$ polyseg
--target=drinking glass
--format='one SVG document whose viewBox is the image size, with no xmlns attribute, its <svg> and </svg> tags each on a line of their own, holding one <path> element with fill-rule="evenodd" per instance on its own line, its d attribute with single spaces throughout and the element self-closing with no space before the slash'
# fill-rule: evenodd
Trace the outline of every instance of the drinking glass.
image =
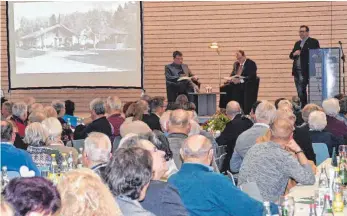
<svg viewBox="0 0 347 216">
<path fill-rule="evenodd" d="M 280 215 L 293 216 L 294 216 L 295 209 L 295 205 L 294 198 L 290 196 L 281 196 L 279 200 L 279 211 Z"/>
<path fill-rule="evenodd" d="M 341 156 L 346 156 L 347 154 L 347 145 L 340 145 L 339 148 L 339 155 L 341 159 Z"/>
</svg>

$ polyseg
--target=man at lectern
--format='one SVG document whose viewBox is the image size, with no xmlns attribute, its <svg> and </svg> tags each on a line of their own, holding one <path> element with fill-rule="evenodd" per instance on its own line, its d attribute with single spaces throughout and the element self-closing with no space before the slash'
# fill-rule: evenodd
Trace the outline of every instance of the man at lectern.
<svg viewBox="0 0 347 216">
<path fill-rule="evenodd" d="M 197 76 L 193 75 L 187 64 L 183 64 L 183 54 L 179 51 L 174 51 L 173 54 L 173 63 L 169 64 L 165 66 L 165 72 L 167 92 L 167 96 L 168 102 L 175 102 L 176 98 L 179 94 L 186 94 L 190 102 L 193 102 L 193 96 L 188 94 L 194 92 L 199 92 L 200 83 Z"/>
<path fill-rule="evenodd" d="M 243 110 L 246 103 L 250 103 L 250 107 L 256 101 L 245 101 L 245 82 L 253 83 L 249 81 L 256 80 L 257 74 L 256 75 L 257 68 L 256 63 L 252 60 L 246 57 L 245 52 L 239 49 L 236 53 L 236 61 L 233 66 L 233 69 L 229 77 L 225 77 L 226 81 L 223 86 L 220 87 L 220 92 L 226 92 L 226 96 L 221 94 L 219 108 L 225 108 L 228 102 L 232 100 L 238 102 Z"/>
<path fill-rule="evenodd" d="M 316 49 L 320 48 L 319 41 L 316 39 L 309 37 L 309 26 L 301 25 L 299 32 L 300 40 L 296 42 L 292 51 L 289 56 L 293 61 L 292 74 L 294 76 L 294 80 L 298 95 L 300 99 L 302 109 L 307 103 L 307 86 L 309 82 L 309 49 Z"/>
</svg>

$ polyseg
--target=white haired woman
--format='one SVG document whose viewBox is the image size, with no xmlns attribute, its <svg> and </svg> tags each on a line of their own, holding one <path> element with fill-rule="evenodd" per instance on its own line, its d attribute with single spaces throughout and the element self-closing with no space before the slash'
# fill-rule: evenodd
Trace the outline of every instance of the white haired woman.
<svg viewBox="0 0 347 216">
<path fill-rule="evenodd" d="M 324 111 L 327 116 L 327 123 L 326 130 L 330 132 L 334 135 L 338 137 L 344 137 L 344 135 L 347 139 L 347 127 L 344 123 L 344 122 L 337 118 L 340 111 L 340 107 L 339 102 L 336 98 L 329 98 L 331 99 L 324 100 L 322 106 Z"/>
<path fill-rule="evenodd" d="M 342 138 L 337 137 L 333 135 L 333 134 L 329 132 L 324 130 L 326 128 L 327 124 L 327 118 L 325 113 L 321 111 L 313 111 L 309 116 L 308 123 L 310 128 L 309 132 L 312 140 L 312 143 L 324 143 L 327 145 L 329 152 L 330 158 L 332 155 L 333 150 L 334 146 L 337 150 L 339 145 L 343 144 L 343 142 Z"/>
<path fill-rule="evenodd" d="M 78 153 L 76 149 L 72 147 L 69 147 L 65 146 L 61 139 L 61 135 L 63 130 L 61 124 L 57 118 L 51 117 L 46 119 L 41 123 L 47 128 L 48 132 L 48 136 L 46 142 L 46 144 L 49 148 L 58 150 L 60 153 L 64 153 L 68 155 L 71 151 L 72 152 L 74 161 L 76 163 L 77 161 Z"/>
<path fill-rule="evenodd" d="M 27 103 L 21 102 L 16 102 L 18 103 L 14 103 L 12 107 L 12 115 L 11 120 L 15 122 L 18 129 L 18 134 L 22 137 L 24 137 L 25 133 L 25 129 L 27 124 L 26 122 L 27 118 L 27 114 L 28 108 L 26 104 Z"/>
</svg>

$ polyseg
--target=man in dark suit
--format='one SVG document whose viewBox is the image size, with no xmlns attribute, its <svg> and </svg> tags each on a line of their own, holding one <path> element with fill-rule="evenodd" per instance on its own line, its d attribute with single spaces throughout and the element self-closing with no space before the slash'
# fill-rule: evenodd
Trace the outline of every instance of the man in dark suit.
<svg viewBox="0 0 347 216">
<path fill-rule="evenodd" d="M 193 96 L 188 94 L 191 92 L 198 92 L 200 84 L 198 81 L 198 77 L 192 74 L 191 70 L 189 68 L 187 64 L 183 64 L 183 54 L 179 51 L 175 51 L 173 54 L 173 63 L 169 64 L 165 66 L 165 75 L 166 79 L 167 91 L 168 102 L 175 102 L 177 96 L 181 94 L 186 94 L 190 102 L 193 102 Z M 192 79 L 179 81 L 177 80 L 182 77 L 188 77 Z"/>
<path fill-rule="evenodd" d="M 226 112 L 227 116 L 231 119 L 231 121 L 227 123 L 225 128 L 221 134 L 216 140 L 219 146 L 221 146 L 225 145 L 226 147 L 227 156 L 226 157 L 224 162 L 223 160 L 223 169 L 220 171 L 223 172 L 227 170 L 230 170 L 229 162 L 233 153 L 236 141 L 239 135 L 243 132 L 252 127 L 253 123 L 251 120 L 243 116 L 241 108 L 238 102 L 234 101 L 230 101 L 227 105 L 226 108 Z"/>
<path fill-rule="evenodd" d="M 316 49 L 320 47 L 318 40 L 313 38 L 309 38 L 309 27 L 304 25 L 300 26 L 299 35 L 301 39 L 295 43 L 294 47 L 292 51 L 289 56 L 293 61 L 292 75 L 294 76 L 294 80 L 295 84 L 301 103 L 302 109 L 307 103 L 307 94 L 306 90 L 309 82 L 309 49 Z"/>
<path fill-rule="evenodd" d="M 228 102 L 233 100 L 238 102 L 243 109 L 244 107 L 244 100 L 245 82 L 251 81 L 256 79 L 257 75 L 256 73 L 257 69 L 256 63 L 250 59 L 246 57 L 245 52 L 241 50 L 236 52 L 236 57 L 237 61 L 233 64 L 233 70 L 230 75 L 230 77 L 237 75 L 245 77 L 244 79 L 234 78 L 229 81 L 225 82 L 225 84 L 220 87 L 220 92 L 226 92 L 226 95 L 221 95 L 219 107 L 221 108 L 225 108 Z M 252 101 L 249 107 L 256 101 Z"/>
<path fill-rule="evenodd" d="M 142 118 L 142 121 L 146 123 L 152 131 L 153 130 L 160 130 L 161 132 L 160 117 L 165 111 L 167 104 L 164 97 L 158 97 L 160 96 L 156 97 L 153 97 L 149 103 L 151 112 L 150 114 L 144 114 Z"/>
</svg>

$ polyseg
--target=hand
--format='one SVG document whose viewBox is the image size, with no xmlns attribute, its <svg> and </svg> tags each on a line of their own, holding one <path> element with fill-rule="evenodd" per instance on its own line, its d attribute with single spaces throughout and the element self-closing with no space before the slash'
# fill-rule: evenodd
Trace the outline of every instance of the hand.
<svg viewBox="0 0 347 216">
<path fill-rule="evenodd" d="M 239 84 L 240 83 L 240 79 L 239 78 L 235 78 L 230 81 L 235 84 Z"/>
<path fill-rule="evenodd" d="M 198 80 L 198 78 L 195 74 L 194 76 L 192 76 L 193 81 L 194 80 Z"/>
<path fill-rule="evenodd" d="M 294 139 L 293 139 L 291 140 L 290 140 L 286 146 L 287 148 L 294 152 L 298 152 L 302 150 L 301 149 L 300 146 L 296 143 Z"/>
<path fill-rule="evenodd" d="M 300 55 L 301 51 L 299 50 L 296 51 L 292 54 L 295 56 L 296 56 Z"/>
</svg>

